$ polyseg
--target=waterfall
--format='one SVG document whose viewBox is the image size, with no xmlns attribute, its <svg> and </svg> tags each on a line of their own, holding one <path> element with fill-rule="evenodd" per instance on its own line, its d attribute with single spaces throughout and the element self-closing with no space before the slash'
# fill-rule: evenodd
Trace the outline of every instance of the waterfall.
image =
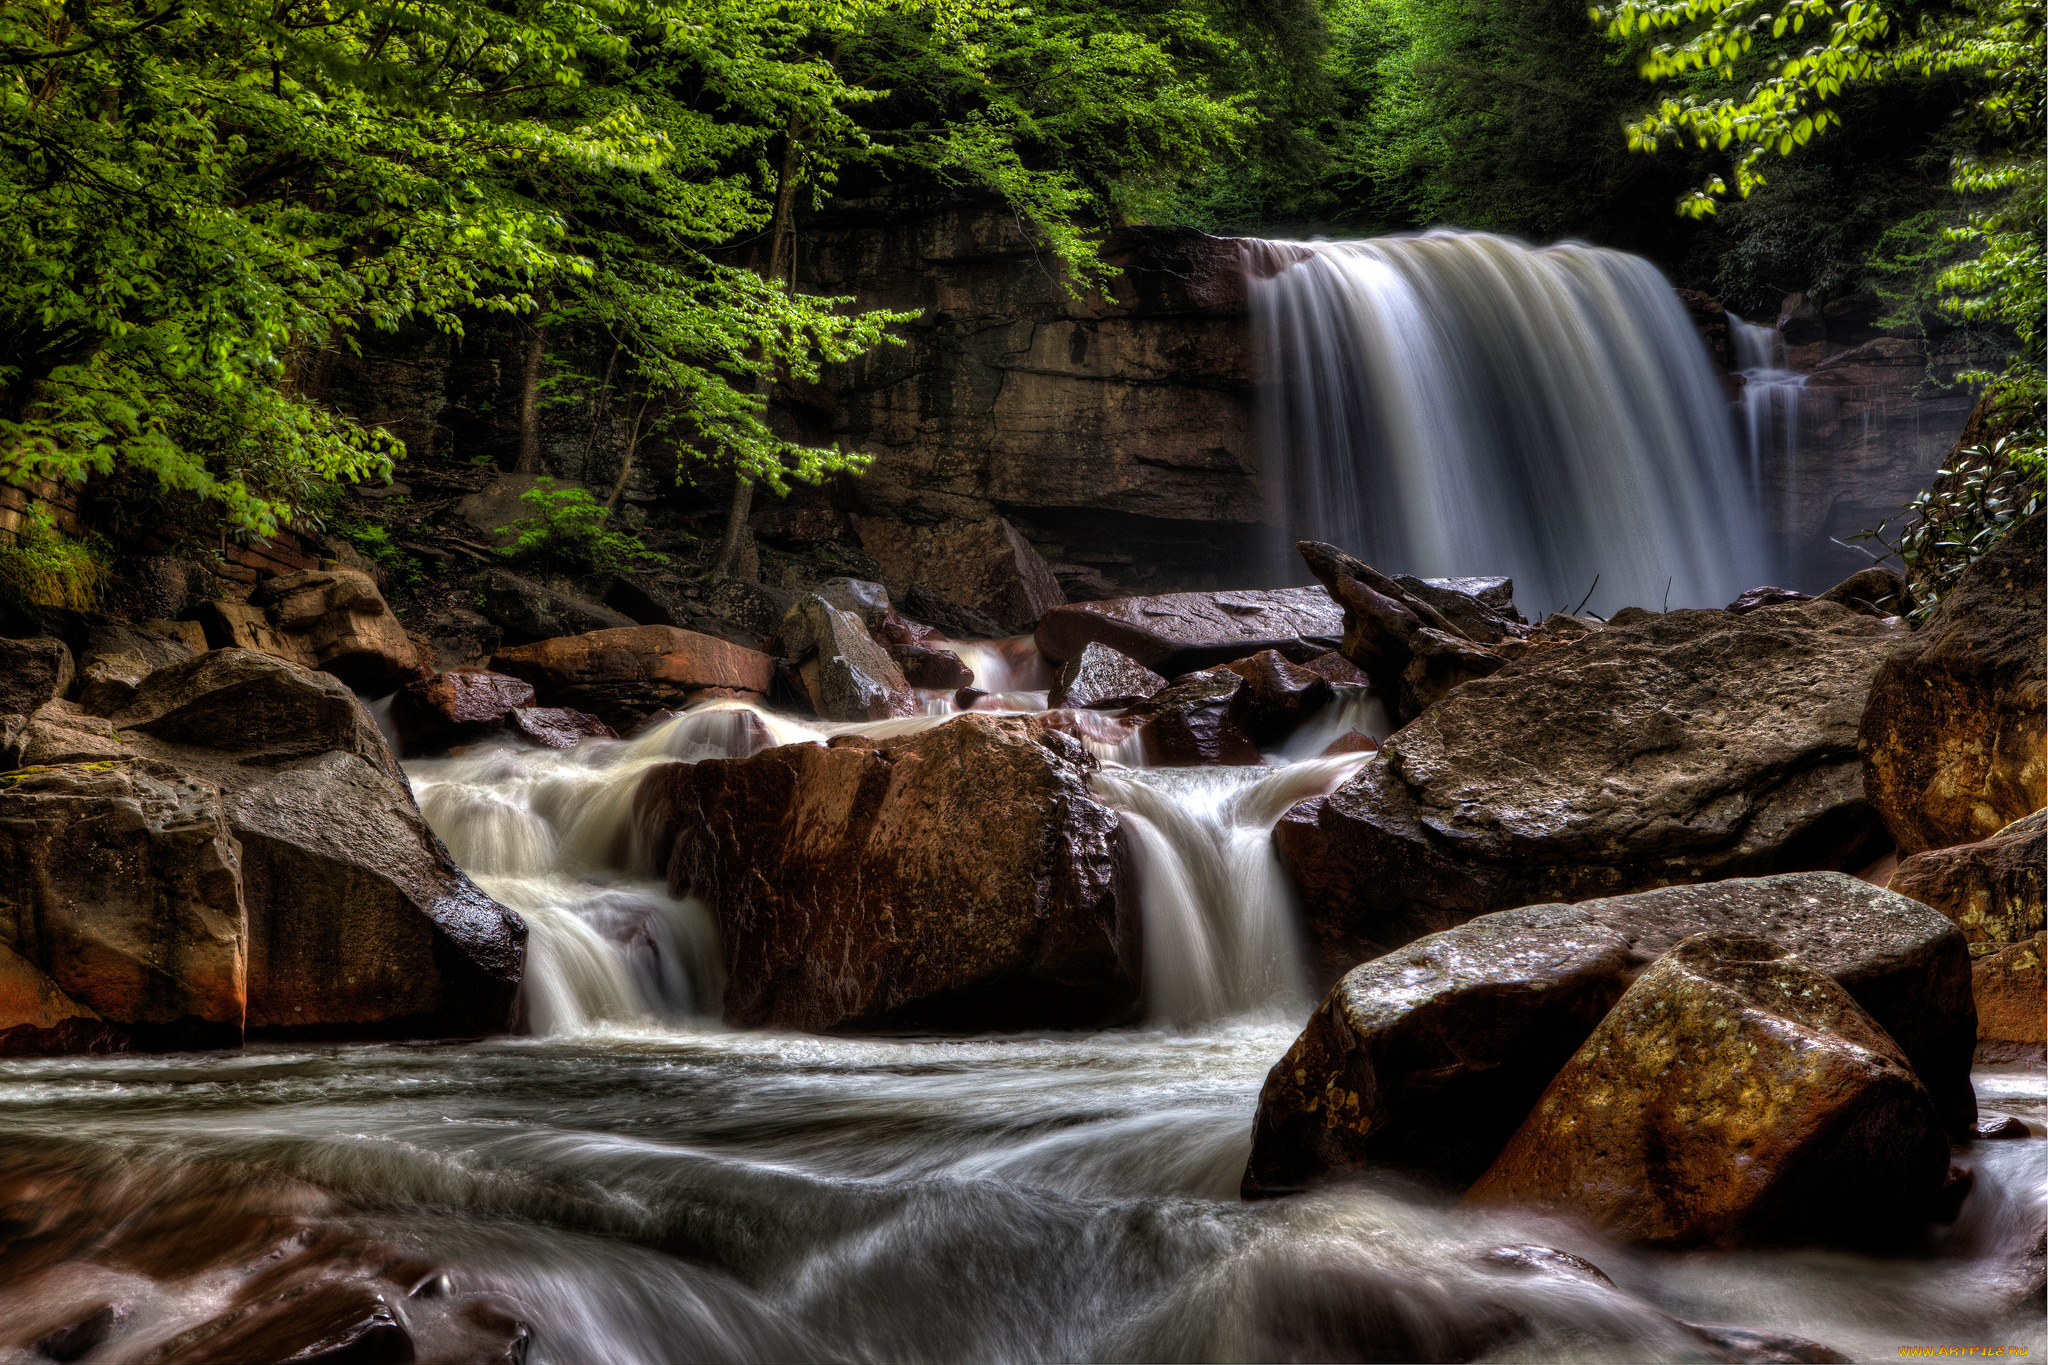
<svg viewBox="0 0 2048 1365">
<path fill-rule="evenodd" d="M 1623 253 L 1570 244 L 1538 249 L 1496 235 L 1438 230 L 1424 235 L 1347 242 L 1247 243 L 1253 321 L 1271 373 L 1261 392 L 1261 439 L 1275 483 L 1283 565 L 1299 537 L 1331 541 L 1388 571 L 1428 576 L 1510 574 L 1524 609 L 1535 615 L 1576 606 L 1599 577 L 1587 608 L 1605 616 L 1624 606 L 1717 606 L 1772 576 L 1762 521 L 1730 429 L 1726 403 L 1708 357 L 1672 287 L 1649 262 Z"/>
<path fill-rule="evenodd" d="M 1784 501 L 1778 512 L 1783 527 L 1797 524 L 1802 481 L 1799 468 L 1801 407 L 1807 377 L 1791 369 L 1782 335 L 1776 329 L 1746 322 L 1731 311 L 1727 314 L 1735 367 L 1744 381 L 1740 401 L 1740 427 L 1745 441 L 1751 485 L 1760 490 L 1774 485 L 1784 487 Z"/>
</svg>

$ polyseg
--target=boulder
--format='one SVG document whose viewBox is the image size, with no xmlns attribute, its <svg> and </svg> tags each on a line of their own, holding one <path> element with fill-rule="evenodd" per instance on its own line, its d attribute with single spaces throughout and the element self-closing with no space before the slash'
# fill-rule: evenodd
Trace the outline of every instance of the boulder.
<svg viewBox="0 0 2048 1365">
<path fill-rule="evenodd" d="M 1529 1204 L 1577 1215 L 1631 1241 L 1673 1246 L 1829 1241 L 1859 1247 L 1895 1244 L 1918 1232 L 1934 1211 L 1948 1171 L 1948 1147 L 1933 1105 L 1895 1043 L 1841 987 L 1785 950 L 1757 937 L 1712 932 L 1675 945 L 1634 983 L 1555 1078 L 1500 1155 L 1466 1194 L 1468 1205 Z"/>
<path fill-rule="evenodd" d="M 1256 745 L 1265 746 L 1277 743 L 1334 698 L 1333 686 L 1317 672 L 1292 664 L 1276 651 L 1268 650 L 1224 666 L 1245 680 L 1245 688 L 1238 694 L 1240 724 Z"/>
<path fill-rule="evenodd" d="M 1770 586 L 1763 586 L 1744 591 L 1724 609 L 1732 613 L 1743 614 L 1761 607 L 1814 600 L 1814 595 L 1794 590 Z"/>
<path fill-rule="evenodd" d="M 714 583 L 705 595 L 706 610 L 756 636 L 764 638 L 774 634 L 782 619 L 795 604 L 798 594 L 789 589 L 737 578 L 726 578 Z"/>
<path fill-rule="evenodd" d="M 73 653 L 63 641 L 48 636 L 30 639 L 0 639 L 0 714 L 31 714 L 46 702 L 67 696 L 76 675 Z"/>
<path fill-rule="evenodd" d="M 418 612 L 409 613 L 434 667 L 439 670 L 469 667 L 483 667 L 502 642 L 504 632 L 500 626 L 474 611 L 444 603 L 433 608 L 422 617 Z"/>
<path fill-rule="evenodd" d="M 1371 678 L 1375 686 L 1393 700 L 1397 719 L 1406 720 L 1435 704 L 1463 683 L 1496 672 L 1508 659 L 1468 634 L 1431 603 L 1370 566 L 1329 545 L 1302 540 L 1296 548 L 1345 614 L 1341 653 Z M 1510 629 L 1504 618 L 1495 618 L 1502 633 Z"/>
<path fill-rule="evenodd" d="M 1120 709 L 1147 699 L 1167 686 L 1166 679 L 1108 646 L 1091 642 L 1061 666 L 1047 697 L 1052 708 Z"/>
<path fill-rule="evenodd" d="M 1882 617 L 1904 616 L 1913 611 L 1917 605 L 1904 575 L 1897 570 L 1886 566 L 1872 565 L 1851 575 L 1821 596 L 1822 600 L 1833 601 L 1865 613 Z"/>
<path fill-rule="evenodd" d="M 2021 941 L 2048 926 L 2044 918 L 2044 866 L 2048 866 L 2048 812 L 2035 812 L 1984 841 L 1923 852 L 1901 861 L 1887 884 L 1890 890 L 1935 908 L 1956 924 L 1972 944 L 2007 944 Z"/>
<path fill-rule="evenodd" d="M 1343 612 L 1321 587 L 1306 587 L 1264 591 L 1181 593 L 1073 604 L 1051 608 L 1040 620 L 1034 638 L 1044 656 L 1058 665 L 1078 656 L 1089 643 L 1104 644 L 1168 678 L 1274 648 L 1291 659 L 1307 659 L 1335 648 L 1343 633 Z"/>
<path fill-rule="evenodd" d="M 240 1045 L 246 1011 L 248 924 L 240 881 L 240 852 L 214 785 L 171 768 L 128 757 L 119 760 L 44 766 L 10 774 L 0 786 L 0 885 L 10 889 L 0 904 L 0 938 L 62 993 L 62 1001 L 44 1001 L 32 1016 L 0 1015 L 0 1030 L 30 1022 L 51 1029 L 65 1016 L 89 1012 L 147 1048 L 198 1048 Z"/>
<path fill-rule="evenodd" d="M 835 607 L 858 618 L 872 640 L 886 652 L 911 687 L 951 691 L 974 683 L 974 675 L 957 654 L 943 647 L 950 642 L 935 629 L 907 619 L 896 611 L 883 584 L 842 577 L 822 581 L 813 592 Z"/>
<path fill-rule="evenodd" d="M 406 753 L 420 752 L 428 744 L 441 748 L 474 741 L 503 728 L 508 712 L 534 704 L 536 694 L 533 685 L 522 679 L 482 669 L 453 669 L 411 683 L 398 691 L 392 699 L 391 717 Z"/>
<path fill-rule="evenodd" d="M 2048 958 L 2048 935 L 2038 931 L 2028 939 L 2005 945 L 1976 959 L 1972 966 L 1972 983 L 1978 1026 L 1978 1058 L 1987 1062 L 2017 1059 L 2040 1060 L 2048 1040 L 2048 976 L 2044 976 L 2044 958 Z"/>
<path fill-rule="evenodd" d="M 814 593 L 799 600 L 782 622 L 777 634 L 778 649 L 795 664 L 796 675 L 815 712 L 823 719 L 838 721 L 878 720 L 918 713 L 918 702 L 899 666 L 869 633 L 860 616 Z"/>
<path fill-rule="evenodd" d="M 117 1050 L 127 1044 L 125 1031 L 104 1023 L 91 1009 L 68 996 L 45 972 L 10 948 L 0 944 L 0 1057 L 27 1055 L 52 1055 L 85 1050 Z M 93 1049 L 78 1044 L 85 1037 L 98 1033 L 111 1034 L 116 1047 Z"/>
<path fill-rule="evenodd" d="M 1134 899 L 1124 883 L 1118 817 L 1091 795 L 1095 762 L 1082 745 L 1033 718 L 970 714 L 884 745 L 858 738 L 774 748 L 746 759 L 663 765 L 644 778 L 637 801 L 659 848 L 668 848 L 667 877 L 672 894 L 702 896 L 717 913 L 726 960 L 725 1018 L 731 1024 L 839 1032 L 883 1028 L 1025 1028 L 1096 1024 L 1120 1018 L 1135 1002 Z"/>
<path fill-rule="evenodd" d="M 1970 997 L 1968 954 L 1953 927 L 1920 905 L 1838 873 L 1814 873 L 1666 888 L 1630 896 L 1496 912 L 1421 939 L 1351 970 L 1332 991 L 1265 1084 L 1244 1188 L 1248 1195 L 1285 1192 L 1327 1175 L 1374 1165 L 1398 1165 L 1460 1184 L 1490 1164 L 1543 1089 L 1638 974 L 1679 941 L 1706 931 L 1749 934 L 1771 940 L 1838 983 L 1900 1046 L 1951 1131 L 1966 1135 L 1976 1116 L 1968 1069 L 1977 1029 Z"/>
<path fill-rule="evenodd" d="M 1354 728 L 1330 742 L 1317 756 L 1323 758 L 1336 757 L 1352 753 L 1377 753 L 1381 747 L 1378 740 Z"/>
<path fill-rule="evenodd" d="M 340 678 L 355 692 L 381 697 L 420 673 L 418 654 L 370 576 L 352 569 L 309 570 L 262 581 L 252 592 L 248 605 L 263 609 L 274 627 L 291 643 L 297 661 Z"/>
<path fill-rule="evenodd" d="M 75 698 L 82 709 L 93 716 L 109 716 L 125 708 L 153 668 L 140 652 L 133 651 L 95 656 L 81 669 Z"/>
<path fill-rule="evenodd" d="M 1243 699 L 1250 687 L 1241 675 L 1223 666 L 1185 676 L 1127 710 L 1125 719 L 1137 722 L 1145 761 L 1149 766 L 1252 766 L 1263 761 L 1241 718 L 1248 709 Z"/>
<path fill-rule="evenodd" d="M 86 714 L 76 703 L 52 700 L 31 714 L 0 717 L 0 772 L 56 763 L 87 762 L 122 757 L 127 751 L 110 720 Z"/>
<path fill-rule="evenodd" d="M 880 566 L 883 580 L 898 592 L 907 592 L 915 583 L 924 585 L 987 616 L 1005 630 L 1025 629 L 1066 599 L 1049 565 L 1011 524 L 999 518 L 918 525 L 881 517 L 854 517 L 854 524 L 863 548 Z"/>
<path fill-rule="evenodd" d="M 1425 579 L 1407 575 L 1393 575 L 1394 582 L 1434 608 L 1473 641 L 1490 644 L 1527 635 L 1529 624 L 1513 603 L 1513 580 L 1506 577 L 1473 577 Z"/>
<path fill-rule="evenodd" d="M 380 733 L 353 693 L 338 680 L 264 653 L 223 647 L 153 672 L 112 722 L 122 730 L 141 732 L 167 744 L 233 751 L 247 762 L 279 762 L 337 751 L 351 754 L 396 777 L 396 766 Z"/>
<path fill-rule="evenodd" d="M 562 749 L 575 747 L 587 739 L 614 739 L 618 737 L 614 730 L 596 717 L 569 709 L 527 707 L 514 710 L 507 715 L 507 733 L 541 746 Z M 689 700 L 695 701 L 706 694 L 693 692 Z"/>
<path fill-rule="evenodd" d="M 949 639 L 970 641 L 1003 637 L 1006 633 L 1002 626 L 982 612 L 945 596 L 924 583 L 914 581 L 902 594 L 902 612 L 911 620 L 935 629 Z"/>
<path fill-rule="evenodd" d="M 1898 631 L 1837 604 L 1815 602 L 1762 608 L 1753 612 L 1677 611 L 1552 639 L 1488 677 L 1469 681 L 1399 731 L 1342 788 L 1289 810 L 1275 830 L 1275 841 L 1299 887 L 1319 966 L 1330 982 L 1357 962 L 1480 913 L 1547 901 L 1573 901 L 1673 884 L 1784 872 L 1861 869 L 1885 851 L 1886 833 L 1864 795 L 1855 731 L 1866 691 Z"/>
<path fill-rule="evenodd" d="M 1462 1185 L 1490 1164 L 1553 1077 L 1623 994 L 1632 962 L 1630 944 L 1620 932 L 1566 906 L 1540 906 L 1500 912 L 1424 938 L 1352 970 L 1326 997 L 1300 1036 L 1268 1076 L 1260 1100 L 1243 1191 L 1247 1198 L 1290 1192 L 1331 1174 L 1385 1164 L 1424 1171 Z"/>
<path fill-rule="evenodd" d="M 1924 625 L 1900 643 L 1872 684 L 1861 727 L 1866 789 L 1905 856 L 1984 839 L 2048 804 L 2048 670 L 2041 646 L 2044 634 L 2043 517 L 2039 513 L 2012 530 L 1964 572 Z"/>
<path fill-rule="evenodd" d="M 558 590 L 502 569 L 492 569 L 481 575 L 477 585 L 478 610 L 484 618 L 502 629 L 506 638 L 527 641 L 629 628 L 638 624 L 625 614 L 575 594 Z"/>
<path fill-rule="evenodd" d="M 1321 676 L 1334 687 L 1370 687 L 1371 678 L 1337 651 L 1331 650 L 1314 656 L 1304 661 L 1301 666 Z"/>
<path fill-rule="evenodd" d="M 635 626 L 552 639 L 499 651 L 492 659 L 492 670 L 531 682 L 544 705 L 586 711 L 622 733 L 657 711 L 681 707 L 690 693 L 717 686 L 756 695 L 765 694 L 774 680 L 774 662 L 767 656 L 701 633 L 662 626 Z"/>
</svg>

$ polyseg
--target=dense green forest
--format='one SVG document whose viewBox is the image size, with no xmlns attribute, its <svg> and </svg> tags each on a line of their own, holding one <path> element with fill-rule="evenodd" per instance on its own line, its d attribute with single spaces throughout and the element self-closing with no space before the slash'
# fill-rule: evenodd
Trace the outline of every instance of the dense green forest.
<svg viewBox="0 0 2048 1365">
<path fill-rule="evenodd" d="M 1095 276 L 1101 230 L 1123 223 L 1188 223 L 1230 233 L 1361 235 L 1447 224 L 1635 249 L 1740 311 L 1768 314 L 1793 289 L 1824 298 L 1875 289 L 1906 325 L 1979 325 L 2018 341 L 2000 391 L 2037 450 L 2042 350 L 2042 4 L 2037 0 L 1632 0 L 1591 14 L 1576 0 L 711 0 L 0 0 L 0 477 L 89 478 L 205 503 L 230 524 L 262 534 L 316 506 L 327 485 L 386 476 L 395 445 L 304 396 L 302 379 L 318 355 L 397 328 L 473 329 L 516 318 L 535 349 L 591 358 L 589 379 L 681 450 L 774 490 L 860 461 L 777 437 L 762 420 L 768 385 L 884 344 L 895 318 L 797 289 L 788 242 L 851 189 L 924 184 L 1002 196 L 1075 290 Z"/>
</svg>

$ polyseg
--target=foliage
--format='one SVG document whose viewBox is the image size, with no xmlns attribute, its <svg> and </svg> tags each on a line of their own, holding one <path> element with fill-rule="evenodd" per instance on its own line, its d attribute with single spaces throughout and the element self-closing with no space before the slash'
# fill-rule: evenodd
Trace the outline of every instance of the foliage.
<svg viewBox="0 0 2048 1365">
<path fill-rule="evenodd" d="M 352 546 L 376 564 L 400 590 L 410 591 L 418 589 L 425 580 L 420 561 L 394 541 L 388 528 L 374 521 L 346 513 L 333 513 L 324 519 L 325 528 Z"/>
<path fill-rule="evenodd" d="M 1953 468 L 1937 471 L 1935 484 L 1912 499 L 1897 519 L 1903 523 L 1893 539 L 1885 538 L 1890 520 L 1853 538 L 1874 541 L 1900 560 L 1917 602 L 1909 620 L 1916 625 L 1925 620 L 1967 568 L 2018 522 L 2043 510 L 2044 502 L 2040 449 L 2016 448 L 2003 438 L 1988 447 L 1973 447 L 1958 454 Z"/>
<path fill-rule="evenodd" d="M 73 538 L 58 530 L 46 506 L 34 503 L 15 532 L 15 545 L 0 549 L 0 594 L 22 605 L 63 607 L 80 610 L 96 609 L 113 580 L 110 551 L 103 540 L 95 535 Z"/>
<path fill-rule="evenodd" d="M 520 499 L 532 512 L 497 531 L 514 533 L 517 540 L 499 551 L 507 556 L 532 559 L 564 568 L 619 572 L 667 566 L 666 557 L 647 550 L 637 537 L 605 527 L 606 509 L 583 488 L 559 485 L 544 475 Z"/>
</svg>

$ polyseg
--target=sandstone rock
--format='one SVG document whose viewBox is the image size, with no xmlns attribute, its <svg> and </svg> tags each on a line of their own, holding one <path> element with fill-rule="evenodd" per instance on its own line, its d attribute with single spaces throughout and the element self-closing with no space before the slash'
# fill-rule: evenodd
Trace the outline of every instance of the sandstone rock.
<svg viewBox="0 0 2048 1365">
<path fill-rule="evenodd" d="M 2048 1043 L 2048 975 L 2044 975 L 2044 959 L 2048 959 L 2048 936 L 2038 931 L 2031 938 L 2008 944 L 1975 960 L 1972 967 L 1972 985 L 1978 1021 L 1978 1055 L 1982 1060 L 2038 1059 Z"/>
<path fill-rule="evenodd" d="M 249 605 L 263 608 L 272 624 L 291 642 L 300 663 L 333 674 L 359 693 L 381 697 L 420 673 L 416 652 L 370 576 L 351 569 L 305 571 L 260 582 L 250 596 Z"/>
<path fill-rule="evenodd" d="M 507 714 L 517 708 L 531 706 L 535 700 L 535 688 L 525 680 L 485 670 L 453 669 L 407 685 L 393 696 L 391 714 L 405 751 L 412 754 L 431 742 L 439 747 L 472 742 L 501 728 Z"/>
<path fill-rule="evenodd" d="M 110 720 L 88 715 L 74 703 L 52 700 L 28 716 L 14 715 L 0 717 L 0 771 L 58 763 L 78 763 L 121 757 L 127 752 Z"/>
<path fill-rule="evenodd" d="M 1887 883 L 1890 890 L 1936 908 L 1953 921 L 1971 943 L 2014 943 L 2044 929 L 2044 864 L 2048 864 L 2048 812 L 2035 812 L 1982 842 L 1927 851 L 1902 861 Z"/>
<path fill-rule="evenodd" d="M 587 739 L 617 739 L 616 732 L 596 717 L 564 708 L 527 708 L 515 709 L 507 717 L 509 732 L 534 743 L 553 748 L 573 748 Z M 704 697 L 704 693 L 691 693 L 690 701 Z"/>
<path fill-rule="evenodd" d="M 954 690 L 974 683 L 973 673 L 956 654 L 944 648 L 949 641 L 937 630 L 902 617 L 891 603 L 886 587 L 878 583 L 842 577 L 820 582 L 814 593 L 835 607 L 858 618 L 873 641 L 887 653 L 910 686 L 935 690 Z M 812 633 L 798 638 L 809 639 L 816 631 L 810 627 L 799 628 Z"/>
<path fill-rule="evenodd" d="M 455 512 L 481 539 L 494 546 L 508 545 L 517 539 L 517 533 L 506 529 L 516 522 L 534 514 L 534 509 L 523 500 L 523 496 L 544 480 L 551 487 L 564 490 L 584 487 L 572 481 L 556 480 L 544 475 L 509 473 L 499 475 L 483 488 L 463 498 L 456 504 Z"/>
<path fill-rule="evenodd" d="M 840 608 L 815 593 L 800 599 L 783 621 L 777 636 L 782 653 L 796 662 L 796 672 L 815 712 L 824 719 L 839 721 L 878 720 L 917 713 L 917 701 L 901 670 L 869 633 L 858 615 Z"/>
<path fill-rule="evenodd" d="M 138 651 L 128 651 L 95 657 L 80 670 L 76 701 L 85 712 L 97 716 L 107 716 L 125 708 L 153 668 Z"/>
<path fill-rule="evenodd" d="M 416 613 L 411 617 L 420 636 L 424 639 L 434 667 L 440 670 L 485 666 L 502 641 L 504 632 L 500 626 L 477 613 L 463 608 L 444 604 L 432 610 L 423 620 Z"/>
<path fill-rule="evenodd" d="M 705 596 L 706 607 L 710 612 L 759 637 L 767 637 L 774 634 L 782 619 L 795 604 L 798 595 L 790 589 L 729 577 L 713 584 Z"/>
<path fill-rule="evenodd" d="M 766 693 L 774 678 L 774 662 L 766 656 L 700 633 L 662 626 L 635 626 L 547 640 L 499 651 L 492 659 L 492 669 L 531 682 L 544 704 L 587 712 L 622 732 L 652 713 L 681 706 L 689 693 L 709 687 L 728 687 L 757 694 Z"/>
<path fill-rule="evenodd" d="M 1678 883 L 1795 871 L 1860 869 L 1883 852 L 1884 831 L 1865 798 L 1854 733 L 1865 693 L 1897 631 L 1833 603 L 1803 603 L 1732 615 L 1723 611 L 1675 611 L 1557 641 L 1460 688 L 1400 731 L 1343 788 L 1293 808 L 1276 827 L 1275 841 L 1300 888 L 1319 966 L 1329 981 L 1359 961 L 1479 913 L 1545 901 L 1572 901 Z"/>
<path fill-rule="evenodd" d="M 1381 747 L 1378 740 L 1358 730 L 1351 730 L 1333 740 L 1317 757 L 1327 758 L 1352 753 L 1377 753 Z"/>
<path fill-rule="evenodd" d="M 1333 686 L 1358 687 L 1367 687 L 1371 685 L 1371 678 L 1337 651 L 1331 650 L 1314 656 L 1303 662 L 1301 666 L 1321 676 Z"/>
<path fill-rule="evenodd" d="M 263 609 L 245 602 L 224 599 L 207 601 L 197 604 L 190 614 L 203 631 L 209 649 L 230 649 L 250 651 L 303 662 L 294 643 L 275 627 Z"/>
<path fill-rule="evenodd" d="M 45 703 L 67 695 L 73 683 L 75 668 L 72 652 L 60 639 L 44 637 L 31 639 L 0 639 L 0 714 L 32 713 Z"/>
<path fill-rule="evenodd" d="M 1005 635 L 1003 627 L 984 613 L 947 597 L 921 582 L 912 582 L 902 595 L 902 610 L 910 619 L 933 628 L 952 640 L 975 640 L 996 638 Z"/>
<path fill-rule="evenodd" d="M 149 1048 L 228 1047 L 241 1042 L 246 1005 L 248 924 L 239 878 L 239 850 L 212 784 L 132 757 L 120 761 L 46 766 L 10 774 L 0 788 L 0 885 L 12 888 L 0 910 L 0 938 L 73 1001 Z M 0 1027 L 29 1021 L 0 1017 Z M 62 1015 L 40 1026 L 54 1028 Z"/>
<path fill-rule="evenodd" d="M 1172 594 L 1066 605 L 1047 611 L 1034 634 L 1039 650 L 1056 664 L 1076 658 L 1089 643 L 1104 644 L 1168 678 L 1273 648 L 1290 657 L 1306 659 L 1333 649 L 1343 633 L 1343 612 L 1322 588 L 1310 587 L 1278 590 Z"/>
<path fill-rule="evenodd" d="M 1279 652 L 1268 650 L 1224 666 L 1244 679 L 1247 686 L 1239 693 L 1240 723 L 1255 743 L 1261 746 L 1275 744 L 1335 697 L 1332 685 L 1317 672 L 1290 663 Z"/>
<path fill-rule="evenodd" d="M 1368 565 L 1328 545 L 1303 540 L 1297 550 L 1344 612 L 1343 655 L 1367 674 L 1379 689 L 1394 700 L 1397 718 L 1405 720 L 1421 713 L 1465 682 L 1497 671 L 1507 659 L 1469 636 L 1436 607 Z"/>
<path fill-rule="evenodd" d="M 1872 565 L 1850 576 L 1821 596 L 1822 600 L 1834 601 L 1866 613 L 1881 616 L 1903 616 L 1912 611 L 1916 604 L 1904 575 L 1895 569 L 1879 565 Z"/>
<path fill-rule="evenodd" d="M 1129 709 L 1125 717 L 1137 721 L 1146 763 L 1153 766 L 1257 765 L 1262 761 L 1255 744 L 1240 720 L 1247 708 L 1242 698 L 1249 688 L 1244 678 L 1224 666 L 1185 676 Z"/>
<path fill-rule="evenodd" d="M 1167 680 L 1110 647 L 1091 642 L 1061 667 L 1047 698 L 1053 708 L 1072 707 L 1118 710 L 1150 697 L 1167 686 Z"/>
<path fill-rule="evenodd" d="M 990 617 L 1006 630 L 1026 627 L 1066 600 L 1049 565 L 1012 525 L 1000 518 L 919 525 L 884 518 L 856 517 L 853 521 L 864 550 L 880 564 L 883 579 L 900 593 L 921 583 Z"/>
<path fill-rule="evenodd" d="M 0 943 L 0 1057 L 59 1053 L 85 1049 L 70 1046 L 65 1034 L 105 1026 L 91 1009 L 70 998 L 46 973 L 5 945 Z"/>
<path fill-rule="evenodd" d="M 1529 626 L 1513 603 L 1513 581 L 1505 577 L 1479 577 L 1424 579 L 1408 575 L 1395 575 L 1393 580 L 1412 595 L 1436 608 L 1444 617 L 1475 642 L 1490 644 L 1527 635 Z"/>
<path fill-rule="evenodd" d="M 1530 1204 L 1574 1213 L 1631 1240 L 1666 1245 L 1731 1245 L 1783 1241 L 1837 1241 L 1860 1247 L 1898 1241 L 1918 1231 L 1932 1211 L 1948 1170 L 1948 1148 L 1932 1105 L 1897 1047 L 1841 987 L 1770 942 L 1734 934 L 1705 934 L 1682 941 L 1639 978 L 1549 1086 L 1503 1152 L 1466 1195 L 1469 1204 Z"/>
<path fill-rule="evenodd" d="M 771 749 L 747 759 L 665 765 L 644 779 L 639 800 L 661 847 L 670 847 L 667 876 L 673 893 L 703 895 L 718 915 L 727 964 L 726 1019 L 730 1024 L 829 1030 L 1061 1026 L 1115 1020 L 1135 1002 L 1134 900 L 1122 882 L 1118 818 L 1090 794 L 1094 761 L 1081 745 L 1032 718 L 970 715 L 885 745 L 858 739 Z"/>
<path fill-rule="evenodd" d="M 2043 517 L 2038 514 L 2011 531 L 1964 573 L 1924 626 L 1901 643 L 1872 685 L 1861 729 L 1867 790 L 1905 855 L 1981 840 L 2048 804 L 2048 665 L 2044 665 Z"/>
<path fill-rule="evenodd" d="M 636 623 L 627 615 L 576 595 L 554 589 L 502 569 L 492 569 L 483 574 L 478 585 L 478 609 L 485 618 L 503 629 L 506 638 L 529 641 L 635 627 Z"/>
<path fill-rule="evenodd" d="M 1543 906 L 1500 912 L 1425 938 L 1352 970 L 1328 995 L 1286 1055 L 1272 1069 L 1261 1096 L 1243 1189 L 1247 1197 L 1285 1193 L 1332 1173 L 1384 1164 L 1423 1170 L 1462 1184 L 1486 1169 L 1551 1080 L 1624 992 L 1633 956 L 1623 934 L 1569 907 Z"/>
<path fill-rule="evenodd" d="M 126 708 L 111 719 L 121 730 L 142 732 L 166 743 L 234 751 L 246 762 L 274 762 L 337 751 L 355 755 L 379 770 L 397 774 L 387 746 L 353 693 L 339 680 L 264 653 L 221 648 L 151 673 Z"/>
</svg>

